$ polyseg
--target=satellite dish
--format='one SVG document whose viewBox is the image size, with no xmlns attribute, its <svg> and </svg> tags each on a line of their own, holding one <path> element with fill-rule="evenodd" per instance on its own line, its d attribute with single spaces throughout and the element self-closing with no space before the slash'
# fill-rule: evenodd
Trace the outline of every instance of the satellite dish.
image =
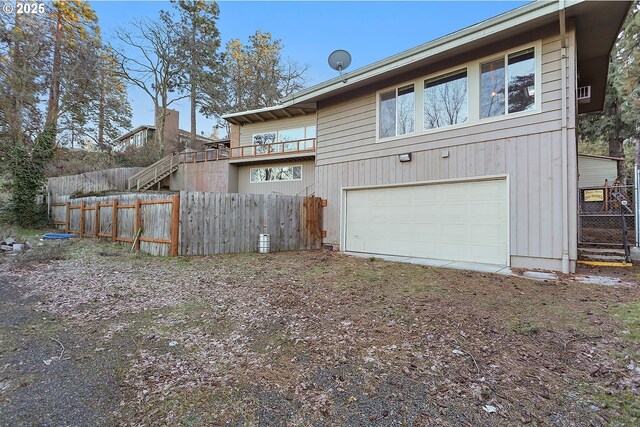
<svg viewBox="0 0 640 427">
<path fill-rule="evenodd" d="M 345 50 L 338 49 L 340 50 L 336 50 L 329 55 L 328 62 L 331 68 L 340 72 L 340 76 L 343 78 L 343 82 L 346 83 L 346 78 L 343 77 L 342 71 L 348 68 L 351 63 L 351 57 L 350 53 Z"/>
</svg>

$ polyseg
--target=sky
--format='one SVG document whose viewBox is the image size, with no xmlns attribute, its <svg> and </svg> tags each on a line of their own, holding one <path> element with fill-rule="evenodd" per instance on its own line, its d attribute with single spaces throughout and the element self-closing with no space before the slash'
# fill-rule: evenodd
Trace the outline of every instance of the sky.
<svg viewBox="0 0 640 427">
<path fill-rule="evenodd" d="M 513 9 L 526 3 L 525 1 L 495 1 L 414 1 L 408 2 L 386 1 L 356 1 L 352 2 L 330 1 L 257 1 L 219 1 L 220 17 L 218 23 L 223 47 L 229 39 L 239 39 L 244 42 L 258 29 L 282 40 L 284 47 L 281 56 L 309 66 L 305 86 L 310 86 L 335 77 L 337 72 L 328 67 L 327 56 L 336 49 L 344 49 L 350 52 L 352 59 L 348 72 Z M 160 10 L 168 10 L 173 6 L 167 1 L 106 1 L 90 1 L 98 16 L 104 39 L 111 42 L 115 30 L 138 18 L 158 18 Z M 142 90 L 131 87 L 128 92 L 133 112 L 132 125 L 153 124 L 153 103 Z M 189 130 L 189 104 L 186 98 L 171 105 L 180 112 L 180 128 Z M 198 133 L 211 135 L 215 121 L 199 115 L 197 122 Z"/>
</svg>

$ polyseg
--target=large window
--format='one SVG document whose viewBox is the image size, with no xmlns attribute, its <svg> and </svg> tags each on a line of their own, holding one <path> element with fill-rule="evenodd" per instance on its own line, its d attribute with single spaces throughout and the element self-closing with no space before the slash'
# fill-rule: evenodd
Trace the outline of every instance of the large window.
<svg viewBox="0 0 640 427">
<path fill-rule="evenodd" d="M 379 138 L 385 138 L 412 133 L 414 132 L 415 110 L 415 102 L 414 85 L 410 84 L 381 94 L 379 101 Z"/>
<path fill-rule="evenodd" d="M 518 115 L 540 112 L 541 102 L 540 96 L 541 74 L 541 40 L 526 45 L 514 48 L 499 54 L 461 64 L 450 69 L 404 82 L 394 87 L 382 88 L 377 92 L 376 125 L 376 141 L 384 141 L 410 135 L 437 132 L 444 129 L 476 124 L 486 121 L 497 121 Z"/>
<path fill-rule="evenodd" d="M 535 62 L 534 49 L 532 48 L 508 56 L 508 113 L 531 110 L 535 107 Z"/>
<path fill-rule="evenodd" d="M 466 69 L 424 81 L 424 129 L 431 129 L 468 122 L 468 104 L 467 73 Z"/>
<path fill-rule="evenodd" d="M 506 55 L 500 59 L 481 64 L 480 105 L 480 118 L 484 118 L 525 111 L 533 109 L 535 105 L 535 52 L 533 47 L 525 50 Z"/>
<path fill-rule="evenodd" d="M 250 182 L 254 183 L 272 181 L 285 181 L 302 180 L 302 165 L 296 166 L 270 167 L 250 169 Z"/>
<path fill-rule="evenodd" d="M 252 139 L 256 154 L 291 152 L 300 150 L 313 149 L 313 140 L 316 136 L 316 126 L 308 126 L 298 128 L 281 130 L 254 134 Z M 276 144 L 271 146 L 264 146 L 267 144 Z"/>
</svg>

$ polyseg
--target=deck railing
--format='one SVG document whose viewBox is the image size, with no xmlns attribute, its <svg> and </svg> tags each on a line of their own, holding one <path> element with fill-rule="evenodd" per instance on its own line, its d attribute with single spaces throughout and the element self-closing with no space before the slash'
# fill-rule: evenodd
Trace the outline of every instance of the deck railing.
<svg viewBox="0 0 640 427">
<path fill-rule="evenodd" d="M 314 152 L 316 148 L 316 138 L 308 138 L 305 139 L 267 144 L 256 145 L 236 147 L 231 148 L 231 159 L 241 159 L 261 157 L 267 157 L 276 155 L 301 153 L 310 152 Z"/>
<path fill-rule="evenodd" d="M 250 159 L 259 158 L 268 158 L 274 156 L 292 154 L 302 154 L 315 152 L 316 146 L 316 138 L 308 138 L 299 140 L 256 145 L 227 148 L 218 148 L 201 151 L 188 151 L 165 157 L 142 171 L 134 175 L 128 179 L 128 189 L 143 189 L 151 183 L 157 182 L 175 169 L 178 164 L 183 163 L 192 163 L 223 160 Z"/>
</svg>

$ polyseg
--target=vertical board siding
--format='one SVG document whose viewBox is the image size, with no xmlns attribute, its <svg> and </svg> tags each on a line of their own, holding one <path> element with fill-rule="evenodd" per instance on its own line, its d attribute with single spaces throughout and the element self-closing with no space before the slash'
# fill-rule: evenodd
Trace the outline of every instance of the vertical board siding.
<svg viewBox="0 0 640 427">
<path fill-rule="evenodd" d="M 321 245 L 321 198 L 277 195 L 189 192 L 181 191 L 179 255 L 205 255 L 225 253 L 257 252 L 258 234 L 268 233 L 271 237 L 271 248 L 272 252 L 294 250 L 319 249 Z"/>
<path fill-rule="evenodd" d="M 48 178 L 47 183 L 48 192 L 56 196 L 67 195 L 78 193 L 89 193 L 101 191 L 118 190 L 127 190 L 127 179 L 146 168 L 141 167 L 135 167 L 131 168 L 118 168 L 99 171 L 87 172 L 82 174 Z"/>
</svg>

